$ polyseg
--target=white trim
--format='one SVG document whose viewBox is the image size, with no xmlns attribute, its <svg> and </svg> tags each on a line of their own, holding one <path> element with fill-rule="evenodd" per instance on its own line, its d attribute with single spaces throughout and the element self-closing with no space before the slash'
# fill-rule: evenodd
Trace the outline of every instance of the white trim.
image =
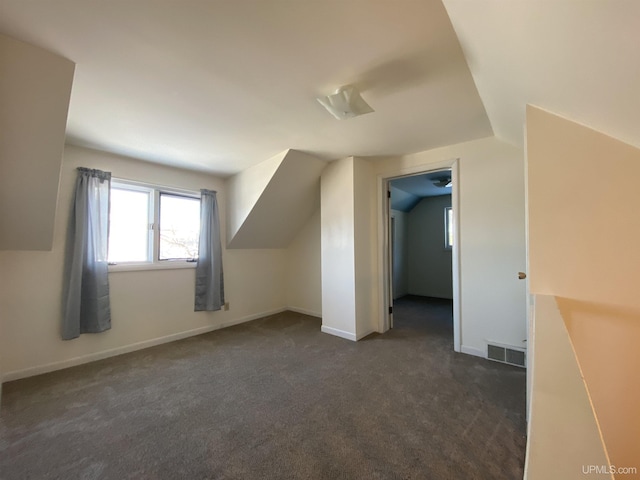
<svg viewBox="0 0 640 480">
<path fill-rule="evenodd" d="M 460 288 L 462 275 L 461 262 L 460 230 L 461 230 L 459 201 L 460 193 L 459 170 L 459 159 L 455 159 L 451 165 L 452 183 L 452 189 L 453 229 L 452 266 L 453 327 L 453 341 L 454 351 L 461 352 L 463 339 L 462 338 L 461 296 Z"/>
<path fill-rule="evenodd" d="M 486 353 L 474 347 L 470 347 L 468 346 L 462 345 L 460 349 L 460 352 L 466 354 L 484 358 L 486 359 L 487 357 Z"/>
<path fill-rule="evenodd" d="M 322 314 L 318 312 L 313 311 L 302 308 L 291 306 L 287 306 L 286 309 L 293 312 L 302 314 L 319 318 L 321 319 L 322 318 Z"/>
<path fill-rule="evenodd" d="M 381 267 L 382 271 L 378 278 L 379 311 L 378 326 L 378 332 L 383 333 L 389 329 L 389 301 L 387 293 L 389 286 L 388 236 L 389 213 L 386 205 L 388 184 L 391 179 L 447 169 L 451 169 L 452 188 L 451 196 L 452 200 L 454 231 L 453 230 L 454 242 L 452 250 L 453 328 L 453 347 L 456 352 L 462 352 L 462 330 L 460 284 L 461 280 L 460 251 L 460 220 L 459 197 L 460 193 L 459 170 L 459 158 L 450 158 L 450 159 L 404 167 L 379 174 L 377 178 L 378 186 L 378 245 L 377 249 L 378 263 Z"/>
<path fill-rule="evenodd" d="M 195 263 L 186 258 L 170 259 L 160 259 L 160 212 L 163 193 L 168 196 L 179 197 L 200 203 L 201 196 L 199 191 L 190 190 L 174 187 L 165 186 L 144 182 L 122 179 L 111 177 L 111 190 L 142 192 L 148 195 L 147 207 L 148 215 L 147 221 L 149 226 L 148 233 L 147 260 L 138 262 L 112 262 L 110 258 L 109 272 L 122 271 L 159 270 L 166 269 L 195 268 Z"/>
<path fill-rule="evenodd" d="M 391 210 L 389 204 L 389 195 L 390 189 L 388 177 L 379 173 L 377 180 L 377 200 L 378 204 L 376 217 L 378 217 L 377 228 L 378 243 L 377 248 L 378 264 L 382 271 L 378 282 L 378 296 L 380 305 L 378 323 L 378 333 L 384 333 L 390 328 L 389 299 L 389 292 L 392 287 L 388 284 L 393 275 L 390 269 L 390 263 L 389 254 L 390 250 L 389 237 L 390 220 Z"/>
<path fill-rule="evenodd" d="M 109 274 L 114 273 L 133 271 L 162 270 L 196 269 L 197 262 L 188 262 L 185 260 L 164 260 L 153 263 L 117 263 L 108 265 L 108 270 Z"/>
<path fill-rule="evenodd" d="M 53 362 L 29 368 L 7 372 L 2 377 L 2 382 L 10 381 L 46 373 L 87 363 L 167 343 L 202 334 L 265 317 L 286 311 L 288 309 L 284 307 L 277 309 L 250 315 L 214 325 L 210 325 L 149 340 L 138 342 L 132 344 L 77 357 L 61 361 Z"/>
<path fill-rule="evenodd" d="M 453 210 L 452 206 L 447 206 L 449 207 L 444 207 L 444 246 L 445 250 L 450 251 L 452 250 L 453 242 L 449 244 L 449 230 L 452 230 L 454 221 L 453 218 Z M 451 221 L 449 221 L 449 211 L 452 215 Z M 452 238 L 453 236 L 453 230 L 452 232 Z"/>
<path fill-rule="evenodd" d="M 358 339 L 355 334 L 338 329 L 322 325 L 321 332 L 336 336 L 342 338 L 356 342 Z"/>
<path fill-rule="evenodd" d="M 200 199 L 201 192 L 197 190 L 186 189 L 178 187 L 133 180 L 112 176 L 111 183 L 126 185 L 130 187 L 134 187 L 136 189 L 147 191 L 159 190 L 166 193 L 172 193 L 191 197 L 196 199 Z"/>
<path fill-rule="evenodd" d="M 530 291 L 530 282 L 528 278 L 525 279 L 526 297 L 526 303 L 527 347 L 528 351 L 526 357 L 526 403 L 525 407 L 528 429 L 531 421 L 531 409 L 532 393 L 534 370 L 534 353 L 535 329 L 534 324 L 535 298 Z M 524 143 L 523 147 L 524 155 L 524 185 L 525 207 L 525 258 L 526 272 L 530 272 L 530 258 L 529 251 L 530 241 L 529 236 L 530 232 L 529 221 L 529 168 L 527 138 L 528 138 L 526 106 L 525 108 L 525 121 L 523 127 L 523 133 Z M 529 442 L 527 442 L 527 453 L 525 467 L 525 478 L 527 473 L 528 463 L 528 456 Z"/>
</svg>

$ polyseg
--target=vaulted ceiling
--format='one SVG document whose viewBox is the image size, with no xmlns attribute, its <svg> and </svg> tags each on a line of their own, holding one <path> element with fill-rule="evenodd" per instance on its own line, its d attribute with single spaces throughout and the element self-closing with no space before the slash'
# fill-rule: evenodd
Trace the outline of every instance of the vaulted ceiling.
<svg viewBox="0 0 640 480">
<path fill-rule="evenodd" d="M 640 56 L 637 51 L 640 40 L 640 2 L 636 0 L 492 0 L 444 0 L 496 136 L 513 144 L 522 145 L 525 104 L 530 103 L 598 130 L 640 148 Z"/>
<path fill-rule="evenodd" d="M 100 2 L 81 0 L 0 0 L 0 32 L 57 53 L 77 63 L 67 126 L 67 142 L 172 165 L 230 175 L 292 147 L 328 159 L 350 156 L 405 154 L 492 135 L 522 146 L 525 103 L 532 103 L 588 125 L 640 147 L 640 64 L 637 53 L 640 2 L 633 0 L 517 0 L 395 0 L 115 0 Z M 346 84 L 356 85 L 376 112 L 349 120 L 335 120 L 315 100 Z"/>
</svg>

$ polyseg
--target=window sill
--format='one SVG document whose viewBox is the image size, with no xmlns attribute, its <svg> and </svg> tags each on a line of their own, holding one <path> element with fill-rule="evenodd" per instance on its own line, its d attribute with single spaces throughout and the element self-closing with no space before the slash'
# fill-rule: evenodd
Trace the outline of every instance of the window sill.
<svg viewBox="0 0 640 480">
<path fill-rule="evenodd" d="M 130 271 L 168 270 L 181 269 L 195 269 L 197 262 L 175 261 L 165 261 L 167 262 L 147 263 L 128 263 L 109 265 L 108 268 L 109 273 L 125 272 Z"/>
</svg>

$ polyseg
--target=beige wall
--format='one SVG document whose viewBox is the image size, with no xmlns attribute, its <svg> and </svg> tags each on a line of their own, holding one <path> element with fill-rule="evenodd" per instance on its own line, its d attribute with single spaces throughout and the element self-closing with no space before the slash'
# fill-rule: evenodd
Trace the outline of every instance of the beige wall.
<svg viewBox="0 0 640 480">
<path fill-rule="evenodd" d="M 228 219 L 227 240 L 227 244 L 231 242 L 233 238 L 240 229 L 268 185 L 280 165 L 287 154 L 286 150 L 260 163 L 238 173 L 230 177 L 226 180 L 226 188 L 228 199 L 226 213 Z"/>
<path fill-rule="evenodd" d="M 526 294 L 525 283 L 517 279 L 517 272 L 525 269 L 524 161 L 522 151 L 492 137 L 399 157 L 388 157 L 372 160 L 373 177 L 378 179 L 450 167 L 453 159 L 459 158 L 459 228 L 461 283 L 460 297 L 461 335 L 462 352 L 486 357 L 486 342 L 491 341 L 522 348 L 526 346 Z M 372 237 L 376 238 L 381 230 L 380 202 L 371 205 L 377 217 L 378 231 L 372 231 Z M 376 278 L 382 277 L 382 266 L 377 264 Z"/>
<path fill-rule="evenodd" d="M 320 210 L 318 209 L 302 228 L 287 249 L 286 298 L 288 307 L 293 310 L 320 317 L 322 316 L 321 257 L 321 237 Z"/>
<path fill-rule="evenodd" d="M 637 379 L 640 368 L 640 296 L 637 289 L 637 275 L 640 270 L 640 224 L 638 220 L 640 164 L 640 150 L 570 121 L 533 107 L 527 107 L 527 141 L 530 265 L 530 288 L 533 293 L 562 297 L 559 302 L 580 366 L 584 375 L 611 460 L 617 466 L 640 466 L 640 384 Z"/>
<path fill-rule="evenodd" d="M 2 307 L 2 333 L 0 351 L 4 381 L 84 362 L 201 332 L 282 310 L 285 306 L 286 251 L 281 249 L 267 250 L 223 250 L 226 301 L 230 302 L 230 310 L 222 312 L 193 312 L 194 269 L 115 272 L 110 273 L 112 308 L 112 330 L 99 334 L 87 334 L 70 341 L 61 341 L 60 333 L 63 256 L 65 236 L 77 166 L 109 170 L 116 177 L 190 189 L 208 188 L 219 191 L 222 235 L 225 235 L 225 195 L 223 181 L 213 176 L 155 165 L 101 152 L 69 146 L 65 149 L 53 247 L 51 252 L 0 251 L 0 271 L 3 279 L 0 300 Z"/>
<path fill-rule="evenodd" d="M 309 154 L 293 150 L 287 150 L 282 160 L 277 156 L 231 177 L 227 183 L 227 187 L 230 194 L 229 212 L 234 218 L 234 225 L 238 219 L 238 209 L 242 214 L 241 219 L 242 223 L 227 244 L 228 248 L 287 248 L 304 224 L 319 206 L 320 200 L 320 176 L 327 163 Z"/>
<path fill-rule="evenodd" d="M 67 114 L 75 64 L 67 59 L 33 46 L 0 35 L 0 246 L 0 250 L 51 250 L 53 241 L 55 213 L 64 143 Z"/>
<path fill-rule="evenodd" d="M 573 479 L 612 479 L 610 474 L 589 471 L 590 465 L 607 469 L 608 461 L 596 420 L 578 364 L 555 298 L 550 296 L 538 295 L 535 300 L 535 311 L 532 320 L 535 326 L 535 335 L 529 339 L 529 347 L 534 349 L 535 365 L 533 372 L 533 391 L 531 397 L 531 411 L 528 427 L 528 444 L 524 480 Z"/>
<path fill-rule="evenodd" d="M 371 208 L 375 203 L 377 191 L 371 163 L 365 159 L 355 157 L 353 161 L 354 175 L 354 230 L 355 264 L 356 325 L 356 335 L 358 339 L 362 338 L 378 330 L 378 312 L 377 277 L 377 245 L 375 232 L 377 224 L 377 212 Z"/>
</svg>

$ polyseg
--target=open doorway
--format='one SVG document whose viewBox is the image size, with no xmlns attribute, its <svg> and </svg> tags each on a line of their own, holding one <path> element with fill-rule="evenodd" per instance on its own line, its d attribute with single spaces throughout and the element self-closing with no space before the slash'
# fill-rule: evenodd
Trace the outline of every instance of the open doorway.
<svg viewBox="0 0 640 480">
<path fill-rule="evenodd" d="M 458 218 L 457 203 L 457 160 L 444 168 L 416 172 L 406 175 L 382 179 L 387 199 L 383 208 L 383 222 L 386 239 L 383 255 L 385 259 L 385 290 L 383 311 L 389 313 L 383 320 L 382 330 L 401 326 L 401 322 L 413 323 L 422 318 L 441 334 L 447 330 L 455 351 L 460 351 L 459 279 L 458 262 L 459 247 L 457 243 Z"/>
<path fill-rule="evenodd" d="M 392 297 L 393 307 L 393 328 L 413 328 L 453 337 L 453 323 L 452 252 L 453 242 L 451 169 L 446 169 L 427 173 L 396 178 L 389 181 L 390 201 L 390 240 Z"/>
</svg>

